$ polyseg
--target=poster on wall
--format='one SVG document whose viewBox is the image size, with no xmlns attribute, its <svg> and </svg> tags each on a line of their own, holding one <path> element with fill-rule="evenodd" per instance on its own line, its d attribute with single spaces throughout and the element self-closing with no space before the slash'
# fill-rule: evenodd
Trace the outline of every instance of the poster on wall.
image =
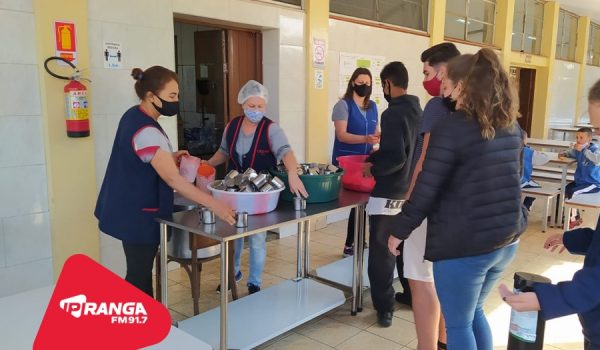
<svg viewBox="0 0 600 350">
<path fill-rule="evenodd" d="M 382 69 L 385 64 L 385 57 L 381 56 L 377 56 L 355 53 L 348 53 L 340 52 L 339 65 L 339 85 L 339 95 L 342 96 L 345 92 L 349 81 L 355 69 L 360 67 L 369 69 L 373 77 L 371 98 L 377 105 L 379 113 L 387 106 L 383 97 L 382 85 L 379 76 Z"/>
<path fill-rule="evenodd" d="M 316 38 L 313 38 L 313 43 L 312 47 L 313 51 L 313 67 L 318 68 L 323 68 L 325 65 L 325 60 L 326 44 L 325 40 Z"/>
<path fill-rule="evenodd" d="M 110 42 L 104 41 L 104 48 L 103 52 L 104 56 L 104 68 L 115 69 L 122 68 L 123 65 L 122 60 L 122 55 L 121 44 L 117 42 Z"/>
</svg>

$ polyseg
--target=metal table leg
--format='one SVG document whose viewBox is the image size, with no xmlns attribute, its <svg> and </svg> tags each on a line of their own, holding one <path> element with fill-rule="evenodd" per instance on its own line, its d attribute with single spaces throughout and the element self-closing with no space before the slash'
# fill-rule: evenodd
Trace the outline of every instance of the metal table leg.
<svg viewBox="0 0 600 350">
<path fill-rule="evenodd" d="M 297 244 L 297 275 L 294 281 L 299 281 L 306 276 L 303 270 L 303 266 L 304 248 L 305 248 L 304 243 L 304 233 L 305 227 L 308 223 L 302 221 L 298 223 Z"/>
<path fill-rule="evenodd" d="M 167 231 L 168 233 L 167 225 L 161 222 L 160 227 L 160 266 L 161 272 L 160 277 L 161 295 L 160 300 L 163 305 L 168 308 L 168 281 L 167 258 Z"/>
<path fill-rule="evenodd" d="M 351 315 L 354 316 L 357 314 L 358 308 L 358 296 L 360 291 L 358 289 L 360 284 L 358 280 L 359 276 L 359 256 L 357 248 L 358 242 L 361 238 L 359 232 L 360 221 L 361 215 L 359 206 L 355 209 L 354 220 L 354 242 L 355 250 L 353 256 L 352 298 Z"/>
<path fill-rule="evenodd" d="M 358 249 L 355 253 L 356 255 L 358 251 L 358 268 L 359 266 L 358 275 L 358 296 L 357 311 L 362 313 L 363 309 L 363 300 L 364 282 L 363 277 L 364 271 L 364 243 L 366 234 L 366 214 L 363 205 L 359 205 L 356 210 L 360 213 L 359 217 L 361 218 L 359 225 L 359 229 L 358 240 Z"/>
<path fill-rule="evenodd" d="M 303 277 L 307 277 L 307 276 L 310 271 L 310 220 L 307 220 L 304 229 L 305 230 L 304 237 L 304 258 Z"/>
<path fill-rule="evenodd" d="M 562 218 L 564 214 L 563 215 L 564 206 L 563 204 L 566 199 L 565 196 L 566 182 L 568 167 L 568 165 L 566 164 L 562 166 L 562 170 L 561 187 L 560 198 L 558 202 L 558 212 L 557 216 L 558 218 Z"/>
<path fill-rule="evenodd" d="M 220 349 L 227 350 L 227 314 L 228 300 L 229 280 L 228 276 L 229 252 L 229 241 L 222 241 L 221 244 L 221 262 L 220 281 L 221 285 L 220 302 Z"/>
</svg>

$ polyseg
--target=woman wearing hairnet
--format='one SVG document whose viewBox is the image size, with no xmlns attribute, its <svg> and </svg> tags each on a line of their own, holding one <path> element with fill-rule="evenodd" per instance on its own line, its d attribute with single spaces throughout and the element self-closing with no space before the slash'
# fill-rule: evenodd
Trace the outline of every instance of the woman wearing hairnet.
<svg viewBox="0 0 600 350">
<path fill-rule="evenodd" d="M 235 118 L 229 122 L 225 130 L 219 150 L 207 161 L 211 166 L 215 167 L 227 161 L 227 167 L 228 171 L 236 169 L 240 174 L 248 168 L 252 168 L 258 172 L 275 167 L 281 160 L 288 170 L 289 190 L 298 196 L 308 197 L 308 195 L 296 171 L 298 166 L 295 156 L 282 129 L 275 123 L 264 115 L 268 101 L 268 91 L 263 85 L 251 79 L 240 90 L 238 96 L 238 102 L 243 106 L 244 114 Z M 248 236 L 250 254 L 249 265 L 249 275 L 247 284 L 249 295 L 260 291 L 261 277 L 264 266 L 266 254 L 266 232 Z M 243 246 L 243 239 L 237 239 L 235 243 L 234 265 L 236 282 L 241 280 L 243 276 L 240 270 L 240 263 Z"/>
</svg>

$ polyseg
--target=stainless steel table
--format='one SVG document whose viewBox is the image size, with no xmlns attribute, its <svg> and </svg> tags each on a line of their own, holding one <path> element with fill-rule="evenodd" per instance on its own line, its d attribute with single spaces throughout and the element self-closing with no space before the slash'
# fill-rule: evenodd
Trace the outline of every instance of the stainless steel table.
<svg viewBox="0 0 600 350">
<path fill-rule="evenodd" d="M 320 294 L 329 293 L 332 301 L 337 298 L 329 286 L 321 285 L 309 280 L 310 258 L 309 229 L 311 219 L 326 215 L 342 209 L 356 208 L 354 233 L 355 237 L 355 253 L 353 258 L 352 311 L 353 315 L 362 310 L 363 271 L 363 254 L 365 230 L 365 219 L 364 209 L 369 197 L 368 193 L 363 193 L 341 190 L 338 200 L 325 203 L 308 204 L 305 211 L 294 211 L 292 203 L 280 201 L 278 208 L 274 211 L 266 214 L 248 216 L 248 226 L 244 228 L 237 228 L 226 224 L 219 220 L 214 225 L 205 225 L 200 222 L 197 210 L 174 213 L 170 219 L 156 219 L 160 223 L 161 233 L 161 271 L 167 271 L 167 234 L 169 226 L 200 235 L 219 241 L 221 245 L 221 267 L 220 274 L 221 290 L 228 290 L 228 253 L 229 245 L 233 240 L 292 224 L 298 224 L 297 269 L 297 276 L 294 280 L 298 285 L 297 289 L 320 288 L 317 294 L 311 291 L 295 295 L 296 300 L 306 295 L 314 300 Z M 220 308 L 220 334 L 219 341 L 220 349 L 228 349 L 228 293 L 221 293 Z M 313 315 L 319 315 L 318 305 L 313 314 L 301 315 L 294 319 L 288 320 L 286 325 L 282 325 L 279 333 L 270 333 L 244 346 L 235 346 L 241 348 L 255 346 L 257 341 L 263 342 L 276 335 L 287 331 L 290 327 L 306 321 Z M 168 284 L 167 273 L 162 273 L 161 278 L 161 302 L 168 307 Z M 261 292 L 239 300 L 235 302 L 242 307 L 260 294 L 267 295 L 268 289 Z M 291 290 L 288 286 L 282 286 L 282 293 Z M 194 318 L 204 317 L 202 313 Z M 320 277 L 321 282 L 328 282 Z M 299 305 L 306 301 L 298 301 Z M 247 303 L 242 300 L 248 299 Z"/>
</svg>

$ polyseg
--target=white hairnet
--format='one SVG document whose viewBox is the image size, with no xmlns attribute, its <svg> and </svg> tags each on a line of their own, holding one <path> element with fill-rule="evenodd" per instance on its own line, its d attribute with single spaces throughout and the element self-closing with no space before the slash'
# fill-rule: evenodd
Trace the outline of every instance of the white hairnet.
<svg viewBox="0 0 600 350">
<path fill-rule="evenodd" d="M 264 99 L 265 103 L 268 103 L 268 92 L 265 86 L 254 80 L 249 80 L 240 90 L 238 94 L 238 103 L 241 104 L 245 103 L 249 98 L 255 96 L 260 97 Z"/>
</svg>

